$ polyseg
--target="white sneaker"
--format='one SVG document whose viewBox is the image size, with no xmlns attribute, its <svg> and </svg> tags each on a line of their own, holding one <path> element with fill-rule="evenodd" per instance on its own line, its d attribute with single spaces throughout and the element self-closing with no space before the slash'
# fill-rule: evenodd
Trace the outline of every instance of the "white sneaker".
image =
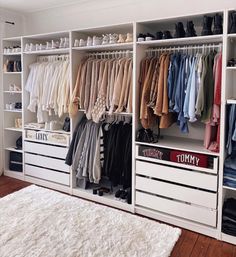
<svg viewBox="0 0 236 257">
<path fill-rule="evenodd" d="M 50 42 L 46 42 L 46 50 L 51 50 L 52 48 L 52 46 Z"/>
<path fill-rule="evenodd" d="M 25 45 L 24 51 L 27 52 L 29 51 L 30 47 L 28 43 Z"/>
<path fill-rule="evenodd" d="M 118 34 L 114 34 L 116 33 L 112 34 L 109 34 L 109 44 L 113 44 L 117 43 L 119 35 L 118 37 Z"/>
<path fill-rule="evenodd" d="M 63 48 L 64 46 L 64 38 L 60 38 L 60 41 L 59 48 Z"/>
<path fill-rule="evenodd" d="M 87 44 L 85 45 L 89 46 L 92 46 L 93 42 L 92 38 L 89 36 L 88 36 L 87 40 Z"/>
<path fill-rule="evenodd" d="M 69 48 L 69 38 L 65 37 L 64 40 L 64 48 Z"/>
<path fill-rule="evenodd" d="M 75 39 L 74 43 L 74 47 L 79 47 L 79 43 L 81 41 L 79 39 Z"/>
<path fill-rule="evenodd" d="M 32 43 L 30 43 L 29 47 L 29 51 L 35 51 L 36 50 L 36 46 Z"/>
<path fill-rule="evenodd" d="M 93 36 L 93 46 L 100 45 L 102 44 L 102 38 L 101 37 Z"/>
<path fill-rule="evenodd" d="M 109 35 L 107 34 L 102 35 L 103 37 L 102 41 L 102 45 L 110 44 L 109 43 Z"/>
<path fill-rule="evenodd" d="M 79 42 L 79 47 L 83 47 L 86 46 L 86 41 L 84 39 L 80 39 Z"/>
</svg>

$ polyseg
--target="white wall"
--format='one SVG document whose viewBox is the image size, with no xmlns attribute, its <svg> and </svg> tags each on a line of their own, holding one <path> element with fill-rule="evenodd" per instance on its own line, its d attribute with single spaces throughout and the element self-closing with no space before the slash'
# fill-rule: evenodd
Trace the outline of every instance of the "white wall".
<svg viewBox="0 0 236 257">
<path fill-rule="evenodd" d="M 165 17 L 186 15 L 188 14 L 219 10 L 226 8 L 236 8 L 236 0 L 188 0 L 190 1 L 182 0 L 95 0 L 89 1 L 81 1 L 83 3 L 51 9 L 30 14 L 26 18 L 26 34 L 32 34 L 56 31 L 86 27 L 96 27 L 98 26 L 142 20 L 155 19 Z"/>
</svg>

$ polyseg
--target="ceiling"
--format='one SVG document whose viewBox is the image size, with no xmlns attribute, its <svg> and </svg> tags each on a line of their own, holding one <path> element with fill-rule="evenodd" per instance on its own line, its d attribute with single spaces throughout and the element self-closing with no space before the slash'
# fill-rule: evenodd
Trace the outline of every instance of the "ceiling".
<svg viewBox="0 0 236 257">
<path fill-rule="evenodd" d="M 70 5 L 70 4 L 83 3 L 94 1 L 95 0 L 41 0 L 37 1 L 27 0 L 0 0 L 0 8 L 1 8 L 17 12 L 26 13 L 30 13 L 42 10 L 63 6 Z"/>
</svg>

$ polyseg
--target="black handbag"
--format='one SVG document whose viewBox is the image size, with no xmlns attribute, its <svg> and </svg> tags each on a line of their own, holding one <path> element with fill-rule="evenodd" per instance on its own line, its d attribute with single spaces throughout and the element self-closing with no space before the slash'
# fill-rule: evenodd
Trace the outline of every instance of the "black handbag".
<svg viewBox="0 0 236 257">
<path fill-rule="evenodd" d="M 16 149 L 22 149 L 22 136 L 20 136 L 16 141 Z"/>
<path fill-rule="evenodd" d="M 70 132 L 70 118 L 68 117 L 66 117 L 63 125 L 63 130 L 67 132 Z"/>
</svg>

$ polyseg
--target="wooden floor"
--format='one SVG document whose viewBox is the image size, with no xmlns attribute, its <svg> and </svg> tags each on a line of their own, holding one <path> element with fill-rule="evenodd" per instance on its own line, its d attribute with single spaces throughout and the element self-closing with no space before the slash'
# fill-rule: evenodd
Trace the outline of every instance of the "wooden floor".
<svg viewBox="0 0 236 257">
<path fill-rule="evenodd" d="M 182 234 L 174 248 L 172 252 L 171 257 L 236 257 L 236 246 L 222 242 L 206 236 L 183 229 L 182 230 Z M 0 197 L 3 197 L 9 194 L 19 190 L 30 185 L 29 183 L 3 176 L 0 176 Z"/>
</svg>

